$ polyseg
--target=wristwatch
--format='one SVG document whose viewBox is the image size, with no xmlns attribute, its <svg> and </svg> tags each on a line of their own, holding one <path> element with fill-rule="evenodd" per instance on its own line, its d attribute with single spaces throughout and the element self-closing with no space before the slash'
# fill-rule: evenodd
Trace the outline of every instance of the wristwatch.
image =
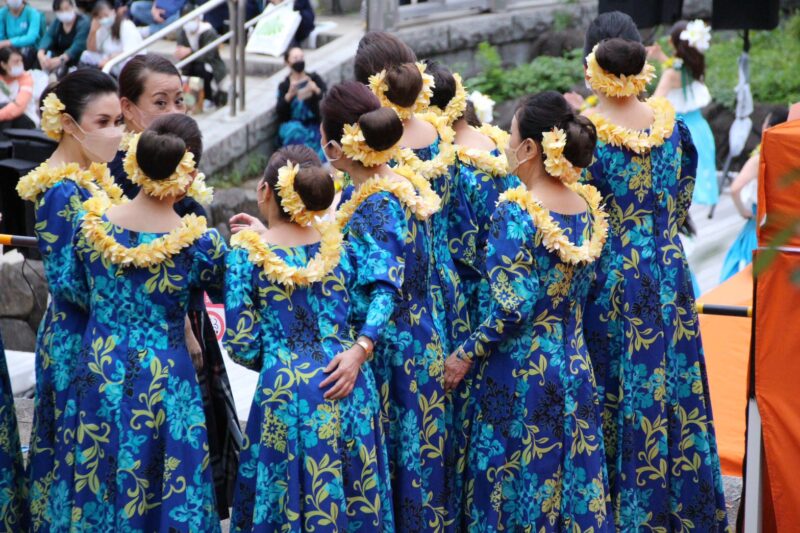
<svg viewBox="0 0 800 533">
<path fill-rule="evenodd" d="M 366 361 L 371 361 L 373 358 L 373 349 L 368 342 L 364 340 L 359 338 L 355 343 L 364 349 L 366 356 Z"/>
</svg>

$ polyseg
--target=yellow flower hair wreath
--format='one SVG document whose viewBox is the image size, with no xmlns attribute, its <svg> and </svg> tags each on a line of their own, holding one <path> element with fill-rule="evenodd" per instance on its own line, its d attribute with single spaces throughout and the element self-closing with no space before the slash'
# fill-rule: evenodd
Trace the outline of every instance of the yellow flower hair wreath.
<svg viewBox="0 0 800 533">
<path fill-rule="evenodd" d="M 41 110 L 41 127 L 44 133 L 50 138 L 56 141 L 60 141 L 63 131 L 61 120 L 61 116 L 65 107 L 53 90 L 45 98 L 42 103 Z"/>
<path fill-rule="evenodd" d="M 596 52 L 599 46 L 599 43 L 586 58 L 586 73 L 589 84 L 595 91 L 610 97 L 623 97 L 636 96 L 640 94 L 646 89 L 647 85 L 655 76 L 655 69 L 652 64 L 646 63 L 642 71 L 638 74 L 628 76 L 624 75 L 617 76 L 606 71 L 598 64 L 596 57 Z"/>
<path fill-rule="evenodd" d="M 378 98 L 382 107 L 392 108 L 397 113 L 401 120 L 406 120 L 414 114 L 423 112 L 428 109 L 433 92 L 433 86 L 434 82 L 433 77 L 425 72 L 427 67 L 424 63 L 417 62 L 416 65 L 422 77 L 422 88 L 413 106 L 407 108 L 401 107 L 390 100 L 385 94 L 389 89 L 387 79 L 387 72 L 384 70 L 370 77 L 369 82 L 369 86 L 372 91 Z"/>
<path fill-rule="evenodd" d="M 393 159 L 397 156 L 399 149 L 396 145 L 385 150 L 381 151 L 374 150 L 366 143 L 364 135 L 358 123 L 344 125 L 344 132 L 340 142 L 343 151 L 346 156 L 352 160 L 361 162 L 366 167 L 372 167 L 381 165 L 386 163 Z"/>
<path fill-rule="evenodd" d="M 307 210 L 302 200 L 294 187 L 294 183 L 297 175 L 300 170 L 300 165 L 289 162 L 288 164 L 280 168 L 278 172 L 278 179 L 277 184 L 281 199 L 281 205 L 286 212 L 290 215 L 291 220 L 298 224 L 305 226 L 314 223 L 317 216 L 321 217 L 325 215 L 326 211 L 311 211 Z"/>
<path fill-rule="evenodd" d="M 542 147 L 544 156 L 544 165 L 548 174 L 559 179 L 566 184 L 571 184 L 575 183 L 579 180 L 581 173 L 563 154 L 567 141 L 567 136 L 565 131 L 557 127 L 552 130 L 543 134 Z"/>
<path fill-rule="evenodd" d="M 430 106 L 431 111 L 444 118 L 451 127 L 457 120 L 463 116 L 467 106 L 467 94 L 464 88 L 460 74 L 453 73 L 455 84 L 455 94 L 443 110 L 436 106 Z"/>
</svg>

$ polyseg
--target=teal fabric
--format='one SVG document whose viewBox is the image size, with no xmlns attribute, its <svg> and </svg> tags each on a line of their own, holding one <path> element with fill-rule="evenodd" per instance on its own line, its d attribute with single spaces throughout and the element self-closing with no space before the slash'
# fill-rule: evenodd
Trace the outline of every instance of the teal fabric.
<svg viewBox="0 0 800 533">
<path fill-rule="evenodd" d="M 35 46 L 42 34 L 42 22 L 44 15 L 31 6 L 26 4 L 18 17 L 14 17 L 7 6 L 0 9 L 0 40 L 9 40 L 12 46 L 19 48 Z"/>
</svg>

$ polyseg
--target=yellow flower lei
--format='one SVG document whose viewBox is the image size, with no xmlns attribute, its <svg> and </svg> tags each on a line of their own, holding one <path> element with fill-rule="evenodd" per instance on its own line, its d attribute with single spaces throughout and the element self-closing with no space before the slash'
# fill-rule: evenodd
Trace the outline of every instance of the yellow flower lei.
<svg viewBox="0 0 800 533">
<path fill-rule="evenodd" d="M 103 195 L 108 197 L 111 202 L 118 203 L 122 200 L 123 193 L 120 187 L 114 183 L 105 164 L 94 163 L 86 170 L 81 170 L 77 163 L 66 163 L 51 167 L 46 161 L 22 178 L 18 183 L 16 189 L 21 198 L 28 201 L 35 202 L 39 196 L 57 183 L 65 179 L 71 180 L 94 195 Z"/>
<path fill-rule="evenodd" d="M 584 198 L 588 205 L 593 221 L 591 233 L 591 238 L 580 246 L 576 246 L 570 242 L 564 232 L 553 219 L 549 212 L 531 193 L 524 185 L 504 192 L 497 202 L 514 202 L 527 211 L 532 219 L 537 231 L 542 234 L 542 242 L 548 251 L 557 253 L 563 262 L 575 265 L 582 263 L 591 263 L 600 256 L 607 237 L 608 227 L 607 215 L 600 205 L 602 197 L 598 190 L 591 185 L 571 184 L 569 188 Z"/>
<path fill-rule="evenodd" d="M 613 146 L 627 148 L 638 154 L 640 154 L 663 144 L 664 140 L 673 133 L 675 122 L 675 112 L 673 107 L 666 99 L 658 97 L 652 97 L 645 102 L 652 108 L 654 115 L 654 121 L 649 131 L 633 130 L 612 123 L 598 112 L 588 116 L 595 126 L 597 131 L 598 139 Z"/>
<path fill-rule="evenodd" d="M 193 214 L 183 216 L 181 226 L 162 236 L 148 243 L 144 243 L 132 248 L 128 248 L 121 245 L 105 230 L 106 222 L 101 218 L 105 207 L 101 201 L 91 199 L 83 204 L 87 212 L 83 220 L 82 230 L 89 244 L 102 255 L 104 261 L 125 267 L 132 266 L 139 268 L 145 268 L 162 263 L 193 243 L 206 232 L 207 226 L 205 217 L 199 217 Z"/>
<path fill-rule="evenodd" d="M 138 144 L 141 134 L 135 134 L 128 143 L 128 150 L 124 160 L 123 167 L 130 181 L 140 186 L 143 191 L 149 195 L 161 199 L 170 196 L 179 196 L 187 192 L 192 180 L 191 174 L 196 168 L 193 154 L 187 150 L 173 174 L 164 180 L 153 180 L 146 176 L 141 170 L 136 159 Z"/>
<path fill-rule="evenodd" d="M 311 211 L 307 210 L 302 200 L 296 191 L 294 186 L 294 182 L 301 166 L 290 162 L 279 169 L 277 184 L 281 198 L 281 205 L 285 211 L 289 214 L 292 221 L 304 226 L 315 223 L 315 216 L 323 217 L 328 210 L 316 211 Z"/>
<path fill-rule="evenodd" d="M 572 163 L 571 164 L 563 154 L 567 141 L 566 132 L 556 126 L 554 129 L 543 134 L 542 144 L 545 170 L 549 175 L 559 178 L 563 183 L 570 184 L 576 183 L 579 179 L 581 174 Z"/>
<path fill-rule="evenodd" d="M 508 143 L 509 134 L 501 129 L 490 124 L 484 124 L 479 128 L 473 128 L 478 132 L 490 138 L 495 144 L 500 153 L 497 157 L 490 154 L 492 152 L 456 145 L 456 150 L 457 156 L 460 161 L 492 176 L 497 177 L 502 177 L 508 175 L 508 161 L 505 153 L 505 149 Z"/>
<path fill-rule="evenodd" d="M 410 180 L 395 180 L 377 175 L 358 186 L 350 200 L 340 206 L 336 214 L 336 222 L 340 230 L 346 226 L 361 203 L 370 196 L 382 191 L 390 192 L 420 220 L 427 220 L 431 214 L 432 206 L 426 205 L 421 196 L 417 194 L 413 184 Z M 439 206 L 435 206 L 437 211 Z"/>
<path fill-rule="evenodd" d="M 627 76 L 625 75 L 616 76 L 604 70 L 597 61 L 596 53 L 599 43 L 586 58 L 587 65 L 586 70 L 587 78 L 592 89 L 605 95 L 611 97 L 623 97 L 636 96 L 643 92 L 649 83 L 655 76 L 655 69 L 651 64 L 646 63 L 643 69 L 639 74 Z"/>
<path fill-rule="evenodd" d="M 459 73 L 453 73 L 455 84 L 455 94 L 443 111 L 437 106 L 430 106 L 430 110 L 439 116 L 443 117 L 447 121 L 447 125 L 452 126 L 458 119 L 462 117 L 467 106 L 467 94 L 463 86 L 462 79 Z"/>
<path fill-rule="evenodd" d="M 397 174 L 409 180 L 414 187 L 419 197 L 420 206 L 418 212 L 422 217 L 426 219 L 441 209 L 441 199 L 433 189 L 429 181 L 409 168 L 400 166 L 392 169 Z"/>
<path fill-rule="evenodd" d="M 304 287 L 320 281 L 332 271 L 340 262 L 343 235 L 335 223 L 320 224 L 318 228 L 322 236 L 320 248 L 315 256 L 309 260 L 305 267 L 296 267 L 287 265 L 278 255 L 269 244 L 265 243 L 257 233 L 251 230 L 243 231 L 231 237 L 231 245 L 239 247 L 247 251 L 249 260 L 262 268 L 270 281 L 289 287 Z"/>
<path fill-rule="evenodd" d="M 390 100 L 385 94 L 389 89 L 386 79 L 387 75 L 386 69 L 370 77 L 369 82 L 369 86 L 371 90 L 379 99 L 381 106 L 393 109 L 398 115 L 401 120 L 406 120 L 414 114 L 423 112 L 428 109 L 433 92 L 432 90 L 434 83 L 433 77 L 425 72 L 427 67 L 424 63 L 419 62 L 415 63 L 422 77 L 422 88 L 413 106 L 407 108 L 401 107 Z"/>
<path fill-rule="evenodd" d="M 430 180 L 446 174 L 455 161 L 456 155 L 456 150 L 453 144 L 455 133 L 443 117 L 438 117 L 431 112 L 417 115 L 417 117 L 430 123 L 436 128 L 439 135 L 439 154 L 431 160 L 423 161 L 416 155 L 412 149 L 406 148 L 401 149 L 396 159 L 401 166 L 407 166 L 414 172 Z"/>
<path fill-rule="evenodd" d="M 44 133 L 50 138 L 56 141 L 60 141 L 63 131 L 61 120 L 61 115 L 65 109 L 64 105 L 52 90 L 43 101 L 41 108 L 41 127 Z"/>
<path fill-rule="evenodd" d="M 366 142 L 361 127 L 357 124 L 344 124 L 344 132 L 340 142 L 344 154 L 350 159 L 361 162 L 363 166 L 368 167 L 378 166 L 384 164 L 393 159 L 397 156 L 399 149 L 396 145 L 380 152 L 371 148 Z"/>
</svg>

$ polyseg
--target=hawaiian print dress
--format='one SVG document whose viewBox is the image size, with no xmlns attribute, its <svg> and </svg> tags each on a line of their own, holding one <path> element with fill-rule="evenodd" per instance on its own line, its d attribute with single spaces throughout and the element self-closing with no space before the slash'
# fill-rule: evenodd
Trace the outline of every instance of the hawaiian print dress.
<svg viewBox="0 0 800 533">
<path fill-rule="evenodd" d="M 599 114 L 590 117 L 598 127 L 599 138 L 594 161 L 584 178 L 602 192 L 610 219 L 610 235 L 600 260 L 586 313 L 585 334 L 598 382 L 598 392 L 604 405 L 603 419 L 610 487 L 615 523 L 620 530 L 721 531 L 727 527 L 725 504 L 702 346 L 688 264 L 678 233 L 691 205 L 697 154 L 688 129 L 662 100 L 650 99 L 656 117 L 651 131 L 633 132 L 609 123 Z"/>
<path fill-rule="evenodd" d="M 471 357 L 475 365 L 470 409 L 471 428 L 468 452 L 462 530 L 473 532 L 613 531 L 606 503 L 607 485 L 605 459 L 594 376 L 582 332 L 585 302 L 594 274 L 593 264 L 567 262 L 544 246 L 542 228 L 537 228 L 527 210 L 513 201 L 501 201 L 491 220 L 487 247 L 486 266 L 492 298 L 489 314 L 463 347 L 466 357 Z M 552 220 L 577 247 L 592 236 L 592 216 L 588 212 L 576 215 L 549 214 Z"/>
<path fill-rule="evenodd" d="M 414 215 L 408 204 L 389 190 L 377 190 L 362 200 L 357 189 L 351 202 L 359 202 L 344 228 L 352 270 L 349 290 L 352 303 L 351 315 L 357 336 L 365 336 L 373 340 L 375 348 L 372 366 L 376 379 L 382 407 L 382 418 L 391 468 L 393 508 L 398 531 L 442 531 L 448 521 L 450 496 L 446 488 L 444 445 L 446 436 L 442 333 L 433 300 L 431 281 L 433 268 L 429 254 L 431 247 L 428 223 Z M 349 203 L 340 208 L 339 216 L 354 204 Z M 359 187 L 366 190 L 372 182 L 367 182 Z"/>
<path fill-rule="evenodd" d="M 49 531 L 52 527 L 48 511 L 55 456 L 55 440 L 63 429 L 63 419 L 68 389 L 73 379 L 73 373 L 87 321 L 86 311 L 52 292 L 53 281 L 65 268 L 71 257 L 74 232 L 82 202 L 94 195 L 105 195 L 118 200 L 122 191 L 113 185 L 104 165 L 96 164 L 85 172 L 76 164 L 64 164 L 52 167 L 44 163 L 20 180 L 17 189 L 20 197 L 35 204 L 35 230 L 47 280 L 51 288 L 51 299 L 38 329 L 35 355 L 36 377 L 33 423 L 30 445 L 28 469 L 31 527 L 33 531 Z"/>
<path fill-rule="evenodd" d="M 320 244 L 292 247 L 267 246 L 254 232 L 244 232 L 234 236 L 226 274 L 226 346 L 234 361 L 261 373 L 248 420 L 234 500 L 232 530 L 246 532 L 353 532 L 394 531 L 389 468 L 380 420 L 380 403 L 372 370 L 365 364 L 350 395 L 342 400 L 326 400 L 319 384 L 328 376 L 323 372 L 334 356 L 350 348 L 355 341 L 347 319 L 350 305 L 345 271 L 346 253 L 338 248 L 343 261 L 320 281 L 296 288 L 272 279 L 261 264 L 254 264 L 250 257 L 259 257 L 260 250 L 267 249 L 289 267 L 304 268 L 320 249 Z"/>
<path fill-rule="evenodd" d="M 27 515 L 26 486 L 13 395 L 7 367 L 2 337 L 0 337 L 0 528 L 4 531 L 25 531 L 27 527 Z"/>
<path fill-rule="evenodd" d="M 52 282 L 55 295 L 89 308 L 89 319 L 64 412 L 65 430 L 56 450 L 57 463 L 50 509 L 53 531 L 77 530 L 162 532 L 183 531 L 220 531 L 209 459 L 205 417 L 196 373 L 186 346 L 183 326 L 191 288 L 202 287 L 219 299 L 223 282 L 226 245 L 216 230 L 205 230 L 205 220 L 188 215 L 179 233 L 161 234 L 135 232 L 116 226 L 100 215 L 88 213 L 75 237 L 73 259 Z M 124 265 L 123 254 L 149 256 L 149 266 Z"/>
</svg>

